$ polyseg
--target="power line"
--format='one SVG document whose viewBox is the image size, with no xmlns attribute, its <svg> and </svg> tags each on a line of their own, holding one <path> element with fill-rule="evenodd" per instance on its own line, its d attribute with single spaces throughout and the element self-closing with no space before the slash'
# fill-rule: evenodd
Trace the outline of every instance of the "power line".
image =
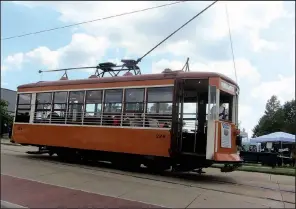
<svg viewBox="0 0 296 209">
<path fill-rule="evenodd" d="M 226 15 L 228 27 L 229 36 L 231 48 L 233 63 L 235 75 L 236 83 L 237 81 L 237 73 L 234 54 L 233 44 L 231 32 L 230 25 L 229 16 L 227 6 L 227 5 L 225 2 Z"/>
<path fill-rule="evenodd" d="M 157 6 L 147 8 L 139 10 L 135 10 L 130 12 L 127 12 L 115 15 L 105 17 L 97 19 L 95 19 L 78 23 L 67 25 L 59 27 L 52 28 L 38 31 L 28 33 L 19 35 L 12 36 L 0 39 L 2 40 L 6 40 L 23 37 L 36 34 L 43 33 L 56 30 L 67 28 L 79 25 L 90 23 L 103 20 L 109 19 L 122 16 L 128 15 L 132 14 L 146 11 L 159 8 L 173 5 L 186 2 L 187 1 L 178 1 L 176 2 L 175 2 L 164 4 Z"/>
<path fill-rule="evenodd" d="M 145 54 L 140 58 L 136 61 L 139 62 L 146 56 L 150 53 L 160 45 L 167 40 L 176 33 L 184 27 L 189 23 L 199 16 L 200 15 L 211 7 L 216 3 L 217 3 L 218 0 L 215 1 L 209 5 L 200 12 L 193 17 L 189 20 L 176 30 L 168 36 L 154 47 Z"/>
</svg>

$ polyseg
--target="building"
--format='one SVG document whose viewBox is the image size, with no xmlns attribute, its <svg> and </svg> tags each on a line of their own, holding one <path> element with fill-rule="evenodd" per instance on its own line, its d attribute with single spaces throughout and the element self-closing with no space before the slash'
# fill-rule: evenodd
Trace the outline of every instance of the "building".
<svg viewBox="0 0 296 209">
<path fill-rule="evenodd" d="M 15 111 L 16 101 L 17 92 L 16 91 L 4 88 L 1 88 L 1 99 L 2 99 L 8 102 L 8 111 L 11 115 L 15 115 Z"/>
</svg>

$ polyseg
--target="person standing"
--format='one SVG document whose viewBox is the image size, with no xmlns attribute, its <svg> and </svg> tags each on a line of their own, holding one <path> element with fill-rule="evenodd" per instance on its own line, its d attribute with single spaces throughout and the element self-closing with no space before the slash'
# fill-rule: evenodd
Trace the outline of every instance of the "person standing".
<svg viewBox="0 0 296 209">
<path fill-rule="evenodd" d="M 12 124 L 8 125 L 8 133 L 9 139 L 11 139 L 12 133 L 12 125 L 10 125 Z"/>
</svg>

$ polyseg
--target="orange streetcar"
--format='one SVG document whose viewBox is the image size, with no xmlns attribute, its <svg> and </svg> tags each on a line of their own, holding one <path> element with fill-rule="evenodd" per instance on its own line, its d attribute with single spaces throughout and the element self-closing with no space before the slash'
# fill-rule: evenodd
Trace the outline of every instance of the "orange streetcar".
<svg viewBox="0 0 296 209">
<path fill-rule="evenodd" d="M 138 67 L 123 60 L 124 65 L 119 67 L 111 63 L 103 63 L 97 66 L 96 74 L 87 79 L 75 80 L 69 80 L 67 75 L 57 81 L 39 82 L 18 86 L 16 113 L 13 130 L 13 141 L 20 144 L 40 147 L 40 152 L 47 152 L 51 155 L 56 154 L 64 160 L 94 160 L 109 161 L 115 164 L 130 167 L 138 167 L 142 164 L 151 169 L 160 171 L 172 168 L 173 170 L 188 171 L 208 167 L 215 163 L 225 164 L 222 171 L 232 171 L 237 167 L 241 165 L 242 161 L 237 152 L 237 147 L 241 145 L 241 138 L 237 129 L 238 119 L 238 101 L 239 87 L 233 80 L 221 74 L 205 72 L 190 72 L 165 70 L 161 73 L 141 75 Z M 123 76 L 118 75 L 123 71 L 128 71 Z M 112 76 L 106 77 L 104 73 L 108 73 Z"/>
</svg>

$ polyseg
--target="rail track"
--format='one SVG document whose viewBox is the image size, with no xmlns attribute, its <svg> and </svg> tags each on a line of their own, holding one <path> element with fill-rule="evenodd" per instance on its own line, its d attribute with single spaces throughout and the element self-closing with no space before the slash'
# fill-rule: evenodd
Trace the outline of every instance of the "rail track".
<svg viewBox="0 0 296 209">
<path fill-rule="evenodd" d="M 83 163 L 71 163 L 63 162 L 59 161 L 57 157 L 53 156 L 43 155 L 25 155 L 21 156 L 31 160 L 43 162 L 47 162 L 52 164 L 66 166 L 76 168 L 82 168 L 81 171 L 84 172 L 83 169 L 93 172 L 97 171 L 107 173 L 126 176 L 135 178 L 148 180 L 166 183 L 188 187 L 227 193 L 229 194 L 242 195 L 250 197 L 254 197 L 262 199 L 266 199 L 281 202 L 295 204 L 295 202 L 285 201 L 287 200 L 264 197 L 259 197 L 256 195 L 241 193 L 220 189 L 218 185 L 240 186 L 241 187 L 251 188 L 264 191 L 284 192 L 288 193 L 295 194 L 295 191 L 281 189 L 280 187 L 276 188 L 266 187 L 256 185 L 252 185 L 241 183 L 235 181 L 231 178 L 224 177 L 220 179 L 212 175 L 204 174 L 198 174 L 191 172 L 184 173 L 170 172 L 165 172 L 161 174 L 154 174 L 150 172 L 144 168 L 140 168 L 135 171 L 123 170 L 119 170 L 110 163 L 102 162 L 88 162 L 87 164 Z M 216 183 L 215 188 L 210 188 L 205 185 L 204 184 L 208 183 Z M 14 150 L 5 148 L 4 150 L 25 154 L 23 151 Z"/>
</svg>

